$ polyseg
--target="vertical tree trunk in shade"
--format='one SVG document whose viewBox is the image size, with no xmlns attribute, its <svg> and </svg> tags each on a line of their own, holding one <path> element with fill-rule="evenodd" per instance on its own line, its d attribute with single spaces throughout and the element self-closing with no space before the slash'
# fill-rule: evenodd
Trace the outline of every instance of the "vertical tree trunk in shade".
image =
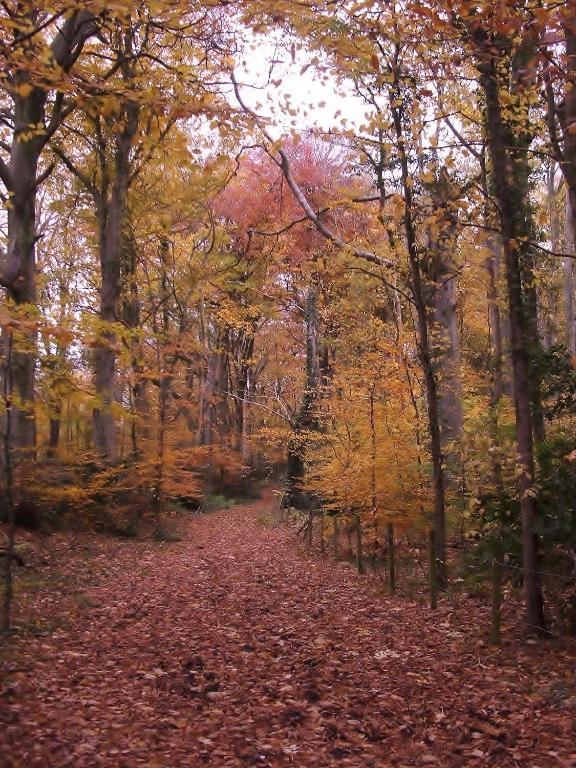
<svg viewBox="0 0 576 768">
<path fill-rule="evenodd" d="M 441 348 L 435 358 L 439 367 L 438 408 L 442 441 L 444 446 L 459 440 L 462 434 L 463 420 L 462 397 L 460 374 L 460 344 L 456 310 L 456 289 L 457 283 L 453 273 L 448 272 L 437 277 L 438 286 L 435 292 L 433 322 L 437 336 L 435 340 Z"/>
<path fill-rule="evenodd" d="M 304 475 L 305 445 L 305 438 L 303 434 L 308 430 L 314 430 L 318 428 L 318 422 L 315 411 L 321 383 L 320 374 L 319 346 L 320 322 L 318 303 L 318 290 L 316 285 L 312 283 L 307 289 L 304 313 L 304 317 L 306 333 L 306 370 L 305 387 L 300 408 L 293 427 L 294 435 L 289 444 L 287 462 L 287 485 L 284 503 L 288 506 L 306 507 L 310 501 L 307 494 L 302 491 L 300 486 Z"/>
<path fill-rule="evenodd" d="M 489 411 L 491 449 L 490 453 L 494 486 L 498 497 L 504 497 L 504 485 L 502 467 L 499 454 L 500 448 L 500 442 L 498 416 L 498 409 L 504 391 L 503 380 L 503 355 L 501 321 L 501 317 L 498 292 L 498 279 L 502 254 L 501 243 L 496 237 L 491 236 L 487 244 L 490 254 L 486 261 L 486 267 L 488 275 L 488 316 L 491 359 L 490 364 L 490 388 Z"/>
<path fill-rule="evenodd" d="M 572 355 L 576 354 L 576 325 L 575 302 L 574 296 L 575 290 L 574 267 L 574 259 L 567 255 L 563 260 L 563 298 L 564 332 L 565 345 Z M 575 251 L 575 225 L 576 196 L 568 188 L 566 192 L 564 233 L 564 247 L 567 254 L 573 255 Z"/>
<path fill-rule="evenodd" d="M 402 108 L 397 105 L 403 103 L 400 86 L 397 82 L 390 95 L 390 104 L 399 156 L 404 203 L 403 223 L 410 269 L 410 287 L 416 313 L 417 342 L 419 358 L 424 377 L 432 469 L 433 491 L 434 497 L 433 522 L 435 534 L 435 548 L 437 565 L 436 576 L 439 586 L 444 587 L 447 583 L 446 540 L 446 503 L 445 476 L 439 419 L 438 402 L 438 386 L 433 364 L 421 259 L 417 242 L 414 220 L 414 210 L 411 179 L 404 133 Z"/>
<path fill-rule="evenodd" d="M 167 409 L 171 379 L 169 367 L 167 363 L 165 347 L 168 339 L 170 321 L 167 297 L 168 287 L 167 272 L 169 244 L 167 239 L 163 238 L 159 245 L 160 289 L 159 302 L 161 306 L 160 325 L 156 318 L 154 322 L 156 337 L 156 363 L 158 379 L 158 418 L 156 452 L 155 478 L 153 498 L 156 532 L 160 533 L 165 509 L 165 478 Z"/>
<path fill-rule="evenodd" d="M 543 348 L 548 350 L 557 343 L 559 339 L 556 307 L 560 299 L 559 294 L 560 285 L 555 272 L 554 279 L 550 280 L 544 288 L 543 292 L 541 313 L 539 319 L 539 330 Z M 559 251 L 561 240 L 561 225 L 558 201 L 558 190 L 556 186 L 556 177 L 557 163 L 552 160 L 548 162 L 546 183 L 551 250 L 555 252 Z"/>
<path fill-rule="evenodd" d="M 457 218 L 450 208 L 450 203 L 461 194 L 459 186 L 453 182 L 445 168 L 436 168 L 436 180 L 430 184 L 430 211 L 433 221 L 426 229 L 421 258 L 425 299 L 428 309 L 430 342 L 433 364 L 437 374 L 437 391 L 440 437 L 445 461 L 451 473 L 459 472 L 457 451 L 454 446 L 461 437 L 463 425 L 462 390 L 460 375 L 460 342 L 457 315 L 456 297 L 457 289 L 457 267 L 455 263 Z"/>
<path fill-rule="evenodd" d="M 250 404 L 253 393 L 253 384 L 251 367 L 249 367 L 246 373 L 244 392 L 244 396 L 241 403 L 241 454 L 244 465 L 249 466 L 251 457 L 250 440 Z"/>
<path fill-rule="evenodd" d="M 376 458 L 377 460 L 377 437 L 375 411 L 375 386 L 373 383 L 370 389 L 369 402 L 370 445 L 370 509 L 372 517 L 373 538 L 372 557 L 373 567 L 376 567 L 378 552 L 378 531 L 379 527 L 378 514 L 377 485 Z"/>
<path fill-rule="evenodd" d="M 340 556 L 340 522 L 337 513 L 333 518 L 333 540 L 334 556 L 337 560 Z"/>
<path fill-rule="evenodd" d="M 134 330 L 134 334 L 130 341 L 130 351 L 132 375 L 132 379 L 130 384 L 132 417 L 131 430 L 132 453 L 136 456 L 142 455 L 143 445 L 150 437 L 150 404 L 148 394 L 148 380 L 144 373 L 144 358 L 143 341 L 138 334 L 141 328 L 140 300 L 138 282 L 138 255 L 135 242 L 131 236 L 122 236 L 121 263 L 121 281 L 124 287 L 124 292 L 121 303 L 121 313 L 123 322 L 126 327 Z"/>
<path fill-rule="evenodd" d="M 534 254 L 532 249 L 527 248 L 522 252 L 522 257 L 518 259 L 523 298 L 523 311 L 528 359 L 530 369 L 530 361 L 538 358 L 542 351 L 542 342 L 539 330 L 539 319 L 540 305 L 534 272 Z M 536 445 L 542 444 L 546 438 L 546 432 L 541 392 L 541 376 L 529 370 L 529 384 L 532 414 L 532 434 Z M 524 170 L 522 175 L 528 172 Z"/>
<path fill-rule="evenodd" d="M 357 569 L 359 574 L 364 574 L 366 571 L 364 560 L 363 543 L 363 533 L 361 517 L 358 513 L 355 516 L 356 549 L 357 563 Z"/>
<path fill-rule="evenodd" d="M 123 129 L 116 137 L 111 195 L 105 211 L 100 210 L 100 240 L 99 245 L 101 273 L 100 300 L 100 314 L 101 328 L 94 356 L 95 386 L 98 402 L 93 411 L 95 446 L 101 458 L 108 462 L 116 461 L 118 450 L 114 406 L 116 395 L 116 348 L 119 341 L 112 325 L 118 321 L 121 287 L 121 251 L 126 200 L 129 185 L 130 153 L 139 126 L 140 106 L 135 102 L 127 102 L 123 109 Z"/>
<path fill-rule="evenodd" d="M 391 522 L 387 522 L 387 540 L 388 560 L 389 582 L 390 592 L 396 592 L 396 570 L 395 545 L 394 524 Z"/>
<path fill-rule="evenodd" d="M 492 176 L 498 207 L 503 250 L 505 262 L 512 349 L 513 377 L 515 400 L 517 457 L 522 528 L 522 546 L 526 625 L 530 631 L 544 629 L 543 599 L 538 569 L 537 507 L 534 474 L 535 470 L 529 365 L 529 319 L 526 315 L 525 297 L 523 292 L 517 217 L 521 215 L 526 202 L 520 195 L 521 191 L 514 178 L 514 158 L 508 151 L 509 142 L 502 116 L 499 95 L 498 60 L 490 49 L 487 43 L 483 43 L 478 66 L 481 74 L 480 81 L 486 98 L 486 129 L 492 167 Z"/>
<path fill-rule="evenodd" d="M 230 333 L 230 342 L 231 390 L 234 400 L 232 404 L 234 450 L 239 452 L 245 465 L 250 465 L 250 419 L 251 411 L 250 406 L 257 378 L 265 363 L 264 359 L 255 364 L 253 358 L 257 322 L 253 322 L 250 326 Z"/>
<path fill-rule="evenodd" d="M 60 414 L 56 417 L 49 419 L 49 434 L 47 452 L 47 458 L 53 458 L 56 456 L 59 444 L 61 428 L 61 420 Z"/>
<path fill-rule="evenodd" d="M 205 376 L 203 384 L 200 438 L 200 444 L 205 446 L 214 445 L 224 433 L 226 424 L 226 399 L 228 392 L 228 377 L 227 354 L 223 349 L 225 339 L 222 333 L 217 330 L 213 344 L 214 348 L 208 351 Z"/>
<path fill-rule="evenodd" d="M 37 92 L 25 99 L 16 97 L 14 106 L 15 124 L 15 136 L 10 157 L 11 203 L 7 215 L 8 231 L 7 268 L 13 271 L 13 279 L 6 284 L 8 297 L 18 307 L 34 309 L 37 301 L 36 288 L 36 175 L 43 142 L 37 138 L 24 140 L 18 136 L 26 134 L 28 125 L 43 123 L 45 96 Z M 20 458 L 35 458 L 36 440 L 35 392 L 35 373 L 37 350 L 37 336 L 34 330 L 15 336 L 12 356 L 11 389 L 10 396 L 14 401 L 15 406 L 11 411 L 11 441 Z"/>
<path fill-rule="evenodd" d="M 495 214 L 490 203 L 488 176 L 486 165 L 485 146 L 479 155 L 481 167 L 481 185 L 485 200 L 484 209 L 484 223 L 490 233 L 486 242 L 486 247 L 489 254 L 484 262 L 488 277 L 487 297 L 488 301 L 488 327 L 490 350 L 490 389 L 489 408 L 490 456 L 494 488 L 498 498 L 502 498 L 505 491 L 500 453 L 499 416 L 499 406 L 505 390 L 504 379 L 504 360 L 502 316 L 499 291 L 502 257 L 502 249 L 501 238 L 495 233 L 490 231 L 495 224 L 494 219 Z"/>
<path fill-rule="evenodd" d="M 13 390 L 11 381 L 12 371 L 13 336 L 10 332 L 3 337 L 1 350 L 2 354 L 1 362 L 2 370 L 0 403 L 7 414 L 5 423 L 0 431 L 0 469 L 1 473 L 0 482 L 0 517 L 7 523 L 6 534 L 6 555 L 4 559 L 4 583 L 2 613 L 0 620 L 0 632 L 8 632 L 11 628 L 13 590 L 13 572 L 16 526 L 16 520 L 14 498 L 14 480 L 12 462 L 13 457 L 11 428 L 14 422 L 11 417 L 12 404 L 10 394 Z"/>
<path fill-rule="evenodd" d="M 46 121 L 46 109 L 50 93 L 48 88 L 31 87 L 29 80 L 34 69 L 36 52 L 33 44 L 21 51 L 24 59 L 9 76 L 12 82 L 11 95 L 13 103 L 12 117 L 13 127 L 9 163 L 0 165 L 0 177 L 11 200 L 7 210 L 7 247 L 0 264 L 0 284 L 6 289 L 8 298 L 17 306 L 29 312 L 35 310 L 37 296 L 36 279 L 36 200 L 38 187 L 49 172 L 38 175 L 41 156 L 46 144 L 62 122 L 62 95 L 58 94 L 51 104 L 50 118 Z M 10 431 L 12 447 L 18 452 L 18 458 L 35 458 L 36 441 L 35 392 L 36 347 L 37 341 L 36 333 L 31 329 L 14 339 L 10 377 L 12 402 Z M 80 54 L 85 42 L 92 33 L 94 15 L 88 11 L 72 11 L 63 23 L 50 44 L 50 54 L 56 67 L 65 72 L 69 72 Z M 33 9 L 23 12 L 21 19 L 24 28 L 35 29 L 40 22 L 39 11 Z M 30 126 L 43 129 L 31 133 Z"/>
<path fill-rule="evenodd" d="M 198 434 L 198 444 L 208 448 L 207 452 L 205 481 L 208 488 L 214 493 L 222 493 L 223 474 L 216 476 L 215 469 L 214 454 L 216 447 L 221 450 L 223 446 L 228 427 L 228 407 L 227 402 L 229 391 L 229 378 L 228 355 L 229 344 L 226 332 L 219 328 L 214 327 L 207 330 L 208 337 L 205 342 L 207 346 L 205 365 L 200 381 L 200 394 Z"/>
<path fill-rule="evenodd" d="M 563 154 L 561 168 L 567 186 L 566 199 L 566 214 L 565 245 L 569 254 L 575 254 L 576 242 L 576 133 L 574 129 L 576 123 L 576 89 L 574 85 L 576 77 L 576 24 L 572 13 L 571 18 L 567 18 L 563 26 L 566 50 L 567 70 L 563 94 L 564 98 L 561 116 L 561 123 L 563 135 Z M 566 259 L 564 265 L 565 273 L 569 271 L 570 299 L 565 309 L 568 349 L 576 355 L 576 313 L 574 305 L 574 259 Z M 568 270 L 567 261 L 570 261 L 570 270 Z"/>
<path fill-rule="evenodd" d="M 574 85 L 576 77 L 576 25 L 573 13 L 565 16 L 561 22 L 561 27 L 564 35 L 566 69 L 559 72 L 562 89 L 560 104 L 557 104 L 555 91 L 550 73 L 546 72 L 544 78 L 547 107 L 547 118 L 551 147 L 566 184 L 566 197 L 564 247 L 568 254 L 574 254 L 576 229 L 576 132 L 573 128 L 576 124 L 576 89 Z M 576 323 L 574 301 L 574 260 L 566 257 L 563 261 L 563 299 L 565 344 L 572 354 L 576 354 Z"/>
</svg>

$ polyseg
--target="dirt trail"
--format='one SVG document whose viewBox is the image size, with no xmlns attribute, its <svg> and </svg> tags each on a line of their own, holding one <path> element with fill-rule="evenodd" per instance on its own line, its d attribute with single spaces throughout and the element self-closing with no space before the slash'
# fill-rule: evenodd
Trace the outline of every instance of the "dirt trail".
<svg viewBox="0 0 576 768">
<path fill-rule="evenodd" d="M 65 536 L 54 543 L 65 551 L 67 572 L 78 588 L 91 567 L 99 576 L 73 610 L 66 609 L 68 597 L 55 590 L 40 594 L 30 609 L 65 614 L 65 623 L 42 636 L 15 639 L 5 651 L 0 688 L 0 765 L 54 768 L 226 766 L 310 767 L 339 766 L 520 766 L 534 768 L 576 765 L 574 649 L 548 645 L 542 649 L 510 643 L 501 650 L 492 650 L 483 643 L 487 607 L 469 602 L 440 608 L 433 616 L 424 605 L 378 596 L 374 580 L 357 576 L 351 567 L 298 555 L 292 531 L 256 520 L 272 502 L 267 499 L 191 520 L 182 543 L 163 545 L 77 537 L 72 552 Z"/>
</svg>

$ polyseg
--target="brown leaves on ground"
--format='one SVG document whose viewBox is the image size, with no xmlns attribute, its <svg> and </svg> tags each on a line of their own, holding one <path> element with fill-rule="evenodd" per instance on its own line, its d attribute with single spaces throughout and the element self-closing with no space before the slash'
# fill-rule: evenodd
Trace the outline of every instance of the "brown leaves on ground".
<svg viewBox="0 0 576 768">
<path fill-rule="evenodd" d="M 349 566 L 308 558 L 296 552 L 293 534 L 284 528 L 260 526 L 256 520 L 270 500 L 200 517 L 189 523 L 182 543 L 120 542 L 92 536 L 56 536 L 49 551 L 37 554 L 32 568 L 49 578 L 47 586 L 21 598 L 20 626 L 35 612 L 42 613 L 42 626 L 11 640 L 3 649 L 0 695 L 0 753 L 3 767 L 50 768 L 231 766 L 283 767 L 374 766 L 527 766 L 544 768 L 576 765 L 574 722 L 576 695 L 573 674 L 576 644 L 564 647 L 546 642 L 535 646 L 509 640 L 501 651 L 485 645 L 488 606 L 467 601 L 443 607 L 433 614 L 422 604 L 377 596 L 372 578 L 357 576 Z"/>
</svg>

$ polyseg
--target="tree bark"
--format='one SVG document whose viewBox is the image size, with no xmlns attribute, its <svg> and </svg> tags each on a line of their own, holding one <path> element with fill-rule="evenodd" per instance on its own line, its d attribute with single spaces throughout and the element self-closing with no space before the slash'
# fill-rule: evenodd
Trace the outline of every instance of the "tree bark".
<svg viewBox="0 0 576 768">
<path fill-rule="evenodd" d="M 398 105 L 398 100 L 402 101 L 399 84 L 391 92 L 390 107 L 393 119 L 399 155 L 404 199 L 404 212 L 403 219 L 411 276 L 410 286 L 416 312 L 417 343 L 420 362 L 424 376 L 432 469 L 432 475 L 434 499 L 433 520 L 435 535 L 435 547 L 437 567 L 436 576 L 439 587 L 445 587 L 447 583 L 445 492 L 445 479 L 438 409 L 438 388 L 433 363 L 429 336 L 427 310 L 422 274 L 422 268 L 413 217 L 413 200 L 408 160 L 405 143 L 401 109 Z"/>
<path fill-rule="evenodd" d="M 49 121 L 46 125 L 46 107 L 50 93 L 49 89 L 34 87 L 30 81 L 33 75 L 37 52 L 34 42 L 20 43 L 19 32 L 15 32 L 14 45 L 23 59 L 17 57 L 15 71 L 8 73 L 13 89 L 12 93 L 14 124 L 9 163 L 0 162 L 0 177 L 10 197 L 7 215 L 8 243 L 0 268 L 0 284 L 6 289 L 8 297 L 17 306 L 29 311 L 36 308 L 36 199 L 38 187 L 44 176 L 38 174 L 40 159 L 45 145 L 60 125 L 62 117 L 62 94 L 55 95 Z M 16 340 L 12 355 L 11 388 L 9 395 L 13 400 L 11 432 L 12 447 L 17 451 L 18 458 L 35 458 L 36 441 L 35 394 L 35 379 L 37 335 L 34 330 L 25 332 Z M 83 45 L 93 31 L 94 15 L 88 11 L 75 11 L 70 14 L 53 40 L 50 49 L 54 64 L 65 72 L 70 71 L 81 52 Z M 38 11 L 32 10 L 21 20 L 34 29 L 38 22 Z M 20 88 L 30 89 L 24 96 Z"/>
<path fill-rule="evenodd" d="M 565 342 L 567 348 L 572 355 L 576 355 L 576 319 L 574 295 L 574 259 L 568 256 L 563 258 L 563 299 Z M 576 193 L 567 188 L 566 195 L 564 237 L 566 253 L 573 255 L 575 251 L 575 241 L 574 234 L 576 230 Z"/>
<path fill-rule="evenodd" d="M 114 405 L 116 397 L 116 347 L 118 340 L 113 326 L 118 320 L 121 285 L 121 250 L 126 199 L 129 184 L 130 152 L 139 126 L 140 106 L 135 102 L 127 102 L 124 106 L 124 122 L 122 132 L 117 135 L 114 157 L 114 172 L 110 200 L 103 203 L 107 210 L 100 211 L 100 264 L 101 268 L 100 311 L 101 328 L 94 358 L 95 386 L 98 402 L 93 411 L 95 446 L 101 458 L 107 462 L 115 462 L 118 452 Z"/>
<path fill-rule="evenodd" d="M 301 488 L 301 483 L 304 476 L 305 446 L 305 438 L 303 434 L 308 430 L 315 430 L 319 427 L 315 410 L 320 393 L 320 373 L 319 344 L 320 322 L 318 308 L 318 287 L 311 282 L 307 290 L 304 314 L 306 329 L 306 372 L 305 387 L 299 412 L 294 425 L 294 436 L 288 447 L 287 485 L 284 503 L 288 506 L 301 507 L 306 508 L 310 502 L 308 495 Z"/>
<path fill-rule="evenodd" d="M 508 151 L 507 131 L 502 116 L 499 95 L 498 59 L 488 50 L 479 59 L 480 82 L 486 98 L 486 128 L 492 166 L 492 179 L 498 204 L 500 225 L 505 262 L 511 337 L 516 424 L 517 458 L 522 526 L 522 546 L 526 625 L 531 631 L 544 629 L 543 599 L 538 572 L 538 540 L 536 532 L 537 510 L 534 476 L 535 472 L 528 343 L 529 331 L 522 282 L 522 272 L 520 260 L 520 241 L 517 220 L 526 202 L 520 197 L 521 187 L 515 186 L 514 159 Z"/>
</svg>

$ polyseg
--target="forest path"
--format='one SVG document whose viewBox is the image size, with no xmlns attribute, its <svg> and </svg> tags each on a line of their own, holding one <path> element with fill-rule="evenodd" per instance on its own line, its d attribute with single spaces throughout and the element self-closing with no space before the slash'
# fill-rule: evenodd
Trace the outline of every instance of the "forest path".
<svg viewBox="0 0 576 768">
<path fill-rule="evenodd" d="M 266 766 L 270 768 L 405 766 L 525 766 L 544 768 L 575 765 L 573 650 L 545 645 L 544 650 L 511 642 L 499 651 L 484 644 L 487 607 L 469 601 L 430 612 L 423 604 L 378 596 L 373 578 L 358 576 L 350 566 L 307 557 L 297 551 L 293 531 L 257 521 L 273 504 L 269 496 L 262 500 L 196 518 L 186 524 L 186 537 L 181 543 L 120 542 L 99 537 L 56 536 L 47 559 L 63 551 L 69 590 L 39 592 L 30 611 L 64 612 L 65 621 L 41 636 L 14 639 L 4 651 L 0 703 L 0 765 L 6 768 L 88 768 Z M 78 591 L 85 577 L 91 586 Z"/>
</svg>

